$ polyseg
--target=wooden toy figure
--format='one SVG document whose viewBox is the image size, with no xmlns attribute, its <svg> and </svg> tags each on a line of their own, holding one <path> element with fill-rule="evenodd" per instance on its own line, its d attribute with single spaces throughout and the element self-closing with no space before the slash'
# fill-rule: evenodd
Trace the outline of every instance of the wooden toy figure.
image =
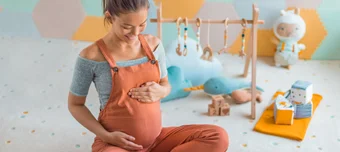
<svg viewBox="0 0 340 152">
<path fill-rule="evenodd" d="M 196 19 L 197 23 L 196 21 L 197 31 L 196 35 L 197 39 L 197 43 L 196 48 L 197 46 L 197 51 L 201 50 L 200 49 L 200 30 L 201 24 L 202 22 L 200 18 L 198 18 Z"/>
<path fill-rule="evenodd" d="M 245 53 L 245 34 L 247 26 L 247 22 L 243 17 L 242 21 L 243 21 L 242 27 L 243 25 L 242 34 L 242 42 L 241 51 L 239 52 L 239 56 L 243 58 L 243 56 L 247 55 Z"/>
<path fill-rule="evenodd" d="M 227 42 L 228 38 L 228 19 L 229 21 L 228 17 L 225 21 L 225 25 L 224 38 L 224 47 L 217 53 L 220 54 L 223 52 L 227 53 L 228 49 L 227 50 L 228 46 Z"/>
<path fill-rule="evenodd" d="M 187 54 L 187 50 L 188 52 L 187 48 L 187 44 L 188 30 L 188 20 L 187 16 L 184 20 L 185 25 L 184 32 L 184 46 L 183 55 L 186 56 Z"/>
<path fill-rule="evenodd" d="M 210 20 L 208 20 L 208 31 L 207 38 L 208 36 L 207 40 L 208 38 L 207 42 L 207 46 L 203 49 L 203 53 L 201 57 L 201 59 L 209 61 L 212 61 L 213 53 L 213 51 L 211 47 L 210 48 L 209 39 L 210 32 L 209 34 L 210 30 Z M 207 57 L 206 58 L 206 53 L 209 53 L 209 56 Z"/>
<path fill-rule="evenodd" d="M 295 10 L 286 11 L 282 10 L 281 12 L 281 16 L 275 21 L 273 28 L 275 36 L 279 39 L 279 42 L 276 38 L 272 39 L 272 42 L 277 45 L 276 52 L 274 56 L 275 65 L 278 66 L 283 66 L 289 69 L 290 69 L 290 66 L 297 63 L 299 59 L 299 53 L 300 51 L 305 49 L 305 45 L 303 44 L 298 44 L 297 42 L 301 39 L 302 39 L 306 31 L 306 26 L 305 22 L 301 16 L 299 14 L 299 9 L 296 8 Z"/>
<path fill-rule="evenodd" d="M 219 96 L 213 96 L 212 99 L 212 104 L 209 104 L 208 107 L 208 115 L 211 116 L 225 116 L 230 114 L 230 107 L 228 103 L 226 103 L 225 98 L 224 100 L 223 96 L 217 95 Z"/>
<path fill-rule="evenodd" d="M 177 29 L 178 33 L 178 47 L 176 48 L 176 52 L 180 57 L 182 54 L 180 46 L 180 37 L 181 39 L 180 33 L 180 29 L 181 31 L 180 26 L 182 18 L 180 17 L 179 17 L 176 22 Z"/>
</svg>

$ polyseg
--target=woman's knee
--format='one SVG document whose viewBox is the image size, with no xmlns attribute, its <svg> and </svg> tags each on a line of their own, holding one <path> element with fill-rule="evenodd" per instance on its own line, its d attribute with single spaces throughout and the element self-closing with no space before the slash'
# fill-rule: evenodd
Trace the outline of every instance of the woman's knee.
<svg viewBox="0 0 340 152">
<path fill-rule="evenodd" d="M 229 138 L 228 134 L 225 129 L 219 126 L 213 125 L 214 134 L 216 134 L 217 139 L 218 139 L 216 143 L 215 142 L 217 148 L 218 146 L 220 149 L 227 150 L 229 146 Z"/>
</svg>

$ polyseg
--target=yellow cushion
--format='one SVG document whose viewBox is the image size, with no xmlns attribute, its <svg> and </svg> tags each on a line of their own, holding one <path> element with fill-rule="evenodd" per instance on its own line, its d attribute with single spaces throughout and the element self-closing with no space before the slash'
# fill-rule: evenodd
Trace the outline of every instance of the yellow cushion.
<svg viewBox="0 0 340 152">
<path fill-rule="evenodd" d="M 261 117 L 259 119 L 257 123 L 254 128 L 254 132 L 255 131 L 263 133 L 282 137 L 296 140 L 301 141 L 304 139 L 309 123 L 312 118 L 312 117 L 308 118 L 298 119 L 294 119 L 294 123 L 291 125 L 279 125 L 275 124 L 274 119 L 274 112 L 273 114 L 274 108 L 274 104 L 271 104 L 263 113 Z M 322 99 L 322 96 L 317 94 L 313 94 L 313 99 L 312 97 L 313 105 L 313 114 L 315 111 Z M 276 92 L 273 98 L 280 94 L 283 96 L 284 92 Z"/>
</svg>

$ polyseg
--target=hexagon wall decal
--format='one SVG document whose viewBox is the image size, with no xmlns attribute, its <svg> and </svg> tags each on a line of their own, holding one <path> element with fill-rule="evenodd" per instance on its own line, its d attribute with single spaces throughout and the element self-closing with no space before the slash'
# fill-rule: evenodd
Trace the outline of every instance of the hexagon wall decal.
<svg viewBox="0 0 340 152">
<path fill-rule="evenodd" d="M 164 46 L 167 47 L 169 43 L 170 43 L 175 39 L 177 39 L 177 28 L 176 24 L 170 23 L 163 23 L 162 26 L 162 41 Z M 196 34 L 192 27 L 190 26 L 188 26 L 188 36 L 196 41 Z M 181 24 L 181 37 L 183 37 L 184 31 L 184 26 L 185 25 Z M 189 49 L 188 53 L 190 51 Z"/>
<path fill-rule="evenodd" d="M 301 17 L 305 20 L 307 26 L 306 29 L 306 33 L 304 37 L 298 42 L 306 45 L 306 50 L 302 51 L 300 54 L 300 58 L 303 59 L 311 59 L 312 56 L 327 34 L 327 32 L 323 26 L 315 10 L 305 9 L 301 9 L 300 13 Z M 272 43 L 271 43 L 270 39 L 275 36 L 273 33 L 272 29 L 268 30 L 263 29 L 259 29 L 258 32 L 258 56 L 273 56 L 275 51 L 276 46 Z M 230 50 L 230 52 L 234 54 L 239 52 L 238 51 L 240 50 L 241 42 L 241 37 L 239 34 L 239 36 L 235 42 Z M 246 34 L 246 44 L 248 40 L 247 36 L 250 34 L 249 29 L 249 34 Z M 247 50 L 247 46 L 249 47 L 247 43 L 246 48 Z"/>
<path fill-rule="evenodd" d="M 320 4 L 323 1 L 321 0 L 286 0 L 287 7 L 296 7 L 301 8 L 314 9 L 318 8 Z"/>
<path fill-rule="evenodd" d="M 255 3 L 259 9 L 259 19 L 265 21 L 265 24 L 259 25 L 260 30 L 261 29 L 269 29 L 273 27 L 274 22 L 280 15 L 280 11 L 286 9 L 286 4 L 284 0 L 235 0 L 234 2 L 234 6 L 240 18 L 252 19 L 252 4 Z"/>
<path fill-rule="evenodd" d="M 158 7 L 160 2 L 163 0 L 153 0 L 154 4 Z"/>
<path fill-rule="evenodd" d="M 152 35 L 157 36 L 157 23 L 151 23 L 150 20 L 152 18 L 157 18 L 157 8 L 154 2 L 153 1 L 149 1 L 150 5 L 150 7 L 148 12 L 148 16 L 147 25 L 143 33 L 147 34 L 151 34 Z"/>
<path fill-rule="evenodd" d="M 80 26 L 78 30 L 74 34 L 72 39 L 77 40 L 88 41 L 93 42 L 103 37 L 108 32 L 110 27 L 108 23 L 105 27 L 104 22 L 104 17 L 88 16 L 87 16 L 84 21 Z"/>
<path fill-rule="evenodd" d="M 324 39 L 327 35 L 327 32 L 323 24 L 320 20 L 319 16 L 316 10 L 306 9 L 301 9 L 300 13 L 301 17 L 305 20 L 306 24 L 306 32 L 304 36 L 299 42 L 300 43 L 305 44 L 306 48 L 306 50 L 302 51 L 300 55 L 300 58 L 303 59 L 311 59 L 314 53 L 320 45 Z"/>
<path fill-rule="evenodd" d="M 195 16 L 203 4 L 204 2 L 204 0 L 155 0 L 153 1 L 157 4 L 159 4 L 159 2 L 162 2 L 162 17 L 165 18 L 169 18 L 186 17 L 191 18 L 195 17 Z"/>
<path fill-rule="evenodd" d="M 103 16 L 102 0 L 98 1 L 99 0 L 93 1 L 95 0 L 81 0 L 82 5 L 85 10 L 85 11 L 88 17 L 89 16 Z"/>
<path fill-rule="evenodd" d="M 108 23 L 106 28 L 104 25 L 104 17 L 102 14 L 100 17 L 96 16 L 87 16 L 83 22 L 75 33 L 72 39 L 76 40 L 91 41 L 95 41 L 104 36 L 110 29 L 109 30 L 110 26 Z M 142 32 L 145 34 L 151 34 L 155 36 L 157 36 L 157 23 L 152 23 L 150 22 L 150 18 L 156 18 L 157 16 L 156 12 L 156 7 L 152 1 L 150 1 L 150 8 L 149 8 L 147 24 L 146 29 Z M 98 30 L 93 30 L 93 29 L 97 29 Z"/>
<path fill-rule="evenodd" d="M 340 1 L 336 0 L 330 0 L 326 1 L 323 1 L 317 11 L 321 20 L 327 31 L 327 35 L 315 53 L 313 54 L 312 59 L 325 60 L 325 59 L 338 60 L 340 59 L 340 45 L 339 41 L 340 37 L 340 29 L 339 31 L 340 23 L 340 19 L 338 15 L 333 15 L 336 14 L 340 14 Z"/>
<path fill-rule="evenodd" d="M 206 0 L 206 2 L 220 2 L 231 3 L 235 0 Z"/>
<path fill-rule="evenodd" d="M 40 0 L 0 0 L 0 6 L 2 6 L 3 10 L 9 11 L 9 12 L 26 13 L 32 13 L 33 10 L 35 6 L 38 2 Z"/>
<path fill-rule="evenodd" d="M 257 55 L 260 56 L 273 56 L 275 52 L 276 46 L 276 45 L 270 42 L 271 38 L 275 37 L 274 32 L 270 29 L 258 29 L 257 34 L 257 40 L 258 38 L 257 45 Z M 238 54 L 241 49 L 241 33 L 237 38 L 237 39 L 233 44 L 231 47 L 229 52 L 232 54 L 234 54 L 238 55 Z M 249 42 L 251 33 L 251 29 L 249 27 L 246 31 L 245 36 L 245 40 L 246 46 L 245 44 L 246 53 L 248 53 L 248 49 L 251 47 Z"/>
<path fill-rule="evenodd" d="M 214 20 L 223 20 L 227 18 L 231 20 L 239 19 L 239 17 L 232 4 L 216 2 L 206 2 L 202 7 L 198 13 L 197 12 L 196 18 L 200 18 L 205 20 L 209 19 Z M 224 32 L 225 28 L 224 24 L 210 24 L 209 38 L 210 44 L 213 50 L 216 52 L 223 48 L 224 46 Z M 230 24 L 228 27 L 228 41 L 229 46 L 233 43 L 241 31 L 242 28 L 241 25 L 235 24 Z M 203 48 L 207 45 L 208 41 L 208 24 L 202 24 L 200 30 L 201 35 L 200 39 L 201 41 L 201 45 Z M 196 33 L 197 29 L 196 24 L 192 24 L 192 27 Z M 225 11 L 223 12 L 225 13 L 221 13 L 221 10 Z"/>
<path fill-rule="evenodd" d="M 1 35 L 14 36 L 22 36 L 27 37 L 40 38 L 40 36 L 39 32 L 36 27 L 32 18 L 32 17 L 31 13 L 13 12 L 9 12 L 5 10 L 5 11 L 0 12 L 0 20 L 1 22 L 0 27 L 0 31 Z M 18 16 L 20 16 L 20 19 L 18 19 Z"/>
<path fill-rule="evenodd" d="M 71 39 L 73 34 L 76 32 L 79 26 L 84 19 L 86 15 L 81 4 L 81 0 L 71 0 L 73 1 L 65 0 L 57 0 L 59 1 L 51 0 L 43 0 L 38 2 L 33 12 L 33 19 L 42 37 L 62 38 Z"/>
</svg>

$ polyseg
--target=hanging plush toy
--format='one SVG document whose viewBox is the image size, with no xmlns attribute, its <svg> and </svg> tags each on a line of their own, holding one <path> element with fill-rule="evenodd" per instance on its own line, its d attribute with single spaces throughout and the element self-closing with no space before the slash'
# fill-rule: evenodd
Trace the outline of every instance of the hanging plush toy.
<svg viewBox="0 0 340 152">
<path fill-rule="evenodd" d="M 299 44 L 297 43 L 304 35 L 306 31 L 306 26 L 305 22 L 299 14 L 299 9 L 297 8 L 294 10 L 285 11 L 283 10 L 281 11 L 281 15 L 276 21 L 274 24 L 273 28 L 275 35 L 279 40 L 279 42 L 277 39 L 273 39 L 272 42 L 277 45 L 276 52 L 274 56 L 275 64 L 277 66 L 284 66 L 290 69 L 290 66 L 298 62 L 299 58 L 299 53 L 300 51 L 305 49 L 305 45 L 303 44 Z"/>
</svg>

